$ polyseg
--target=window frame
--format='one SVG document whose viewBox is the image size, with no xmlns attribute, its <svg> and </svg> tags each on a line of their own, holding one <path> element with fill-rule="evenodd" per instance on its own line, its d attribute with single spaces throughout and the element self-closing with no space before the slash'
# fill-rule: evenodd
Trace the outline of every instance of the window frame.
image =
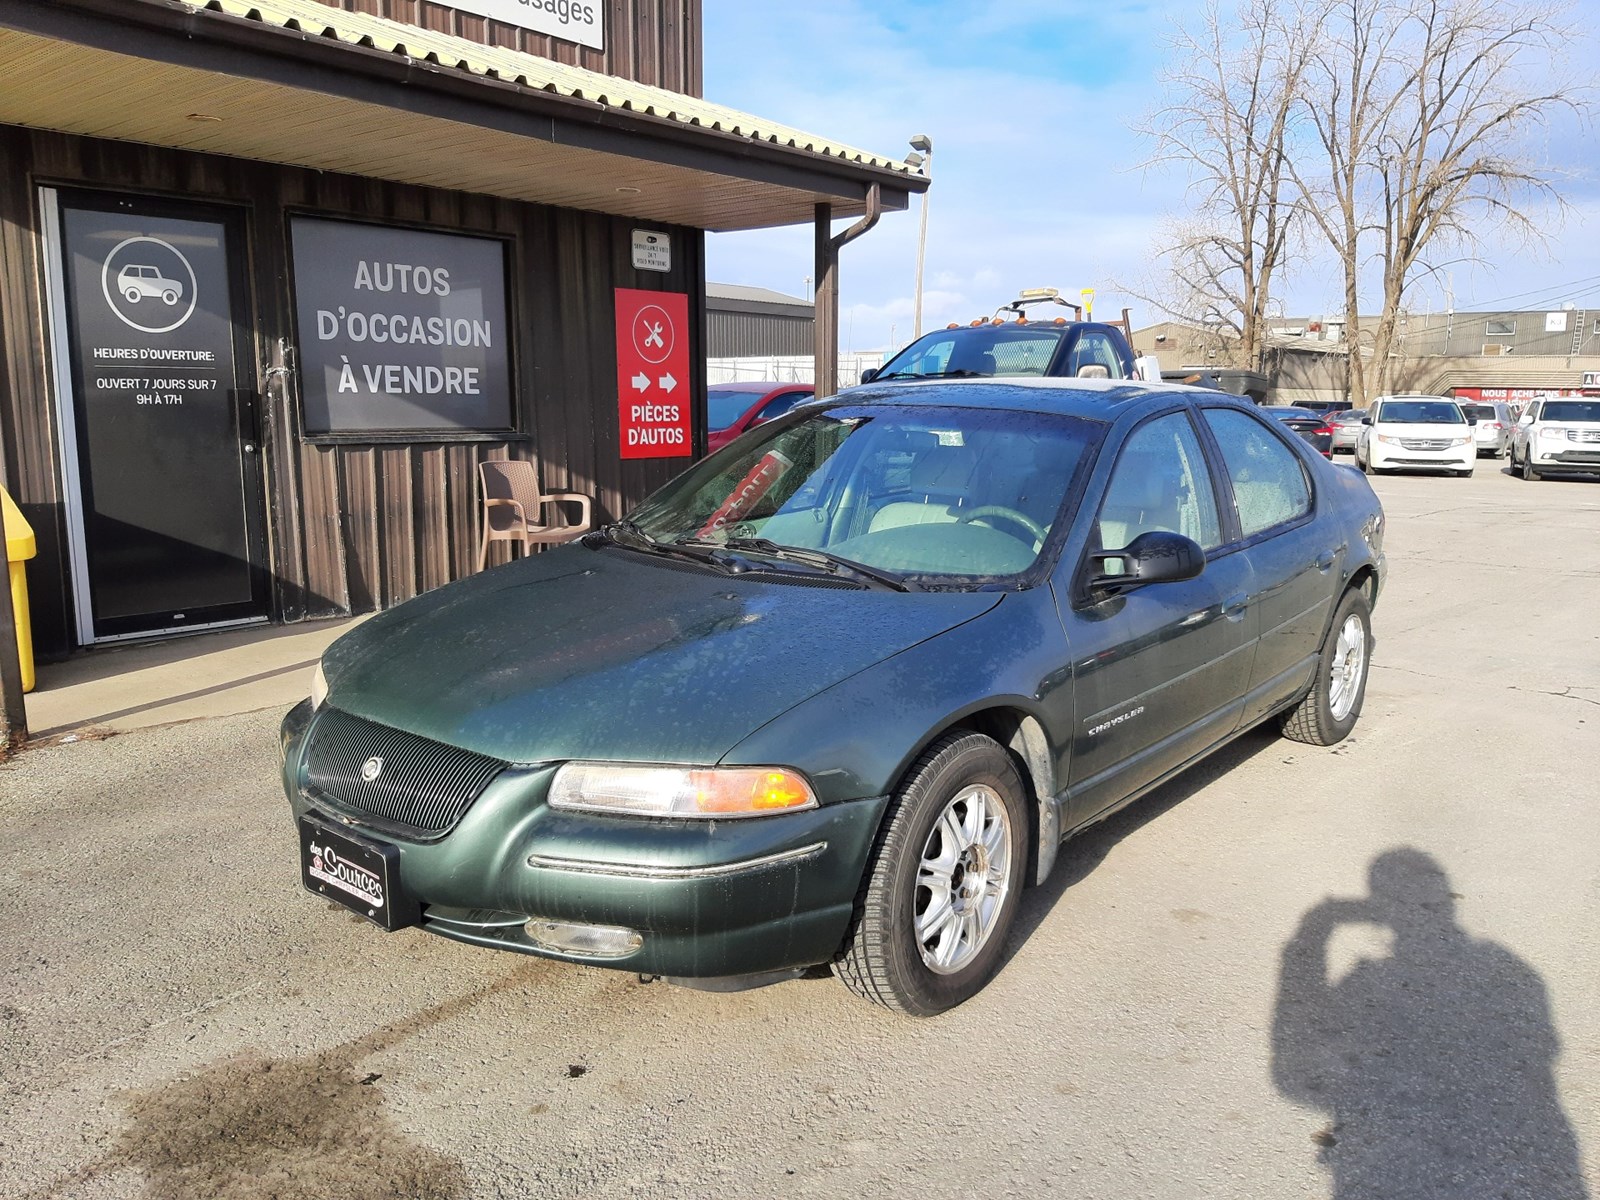
<svg viewBox="0 0 1600 1200">
<path fill-rule="evenodd" d="M 1297 435 L 1290 435 L 1282 423 L 1249 411 L 1245 404 L 1213 403 L 1198 404 L 1200 418 L 1198 422 L 1216 455 L 1216 466 L 1231 502 L 1228 507 L 1236 540 L 1226 549 L 1233 550 L 1248 549 L 1270 538 L 1289 532 L 1314 521 L 1321 506 L 1321 495 L 1307 457 L 1315 452 L 1305 440 Z M 1234 493 L 1232 474 L 1227 465 L 1227 459 L 1206 415 L 1209 411 L 1235 411 L 1255 421 L 1288 450 L 1298 465 L 1308 493 L 1308 505 L 1306 511 L 1298 516 L 1267 527 L 1253 534 L 1245 535 L 1239 515 L 1237 497 Z"/>
</svg>

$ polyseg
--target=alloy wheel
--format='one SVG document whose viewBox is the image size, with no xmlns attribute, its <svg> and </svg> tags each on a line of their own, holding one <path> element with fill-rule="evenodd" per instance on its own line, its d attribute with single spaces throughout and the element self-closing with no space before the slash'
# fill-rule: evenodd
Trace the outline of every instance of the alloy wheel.
<svg viewBox="0 0 1600 1200">
<path fill-rule="evenodd" d="M 944 808 L 929 834 L 917 869 L 914 911 L 915 936 L 924 964 L 932 971 L 945 976 L 961 971 L 979 954 L 993 932 L 1012 884 L 1010 816 L 998 793 L 986 785 L 973 785 L 958 793 Z"/>
<path fill-rule="evenodd" d="M 1365 629 L 1359 616 L 1351 613 L 1340 628 L 1334 650 L 1334 657 L 1330 674 L 1329 705 L 1332 716 L 1341 722 L 1348 716 L 1359 692 L 1366 655 L 1366 638 Z"/>
</svg>

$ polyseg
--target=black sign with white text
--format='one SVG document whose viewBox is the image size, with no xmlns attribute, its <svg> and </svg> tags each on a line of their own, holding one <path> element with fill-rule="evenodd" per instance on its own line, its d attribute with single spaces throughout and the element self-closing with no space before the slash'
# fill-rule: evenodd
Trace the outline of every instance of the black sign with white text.
<svg viewBox="0 0 1600 1200">
<path fill-rule="evenodd" d="M 490 238 L 438 233 L 298 216 L 291 222 L 301 384 L 307 433 L 503 430 L 511 428 L 511 364 L 504 243 Z"/>
</svg>

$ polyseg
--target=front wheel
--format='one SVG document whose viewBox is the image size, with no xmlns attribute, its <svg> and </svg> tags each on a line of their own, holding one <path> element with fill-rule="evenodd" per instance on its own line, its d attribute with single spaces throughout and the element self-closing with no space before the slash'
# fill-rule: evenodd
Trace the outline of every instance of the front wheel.
<svg viewBox="0 0 1600 1200">
<path fill-rule="evenodd" d="M 1531 461 L 1531 451 L 1525 451 L 1522 461 L 1521 472 L 1521 478 L 1526 481 L 1538 481 L 1541 477 L 1540 472 L 1535 469 Z"/>
<path fill-rule="evenodd" d="M 1370 664 L 1370 604 L 1361 590 L 1349 590 L 1340 601 L 1320 655 L 1312 687 L 1304 699 L 1282 719 L 1282 733 L 1291 740 L 1322 746 L 1337 744 L 1351 733 L 1361 712 Z"/>
<path fill-rule="evenodd" d="M 978 733 L 956 731 L 935 742 L 920 758 L 894 796 L 864 888 L 860 909 L 837 964 L 840 979 L 858 996 L 911 1016 L 933 1016 L 965 1001 L 977 993 L 995 974 L 1019 903 L 1027 857 L 1029 823 L 1025 787 L 1004 748 Z"/>
</svg>

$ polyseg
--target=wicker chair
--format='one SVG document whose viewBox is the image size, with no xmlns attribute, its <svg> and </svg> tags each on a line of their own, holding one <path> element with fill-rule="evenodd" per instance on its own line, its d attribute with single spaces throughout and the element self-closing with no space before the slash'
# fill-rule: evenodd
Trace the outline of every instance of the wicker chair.
<svg viewBox="0 0 1600 1200">
<path fill-rule="evenodd" d="M 490 543 L 497 541 L 519 542 L 525 556 L 533 545 L 566 542 L 591 529 L 591 501 L 588 496 L 574 493 L 540 493 L 533 464 L 520 460 L 492 460 L 479 463 L 483 508 L 483 532 L 480 546 L 479 569 L 486 567 Z M 561 504 L 575 504 L 578 509 L 576 523 L 564 523 Z M 542 518 L 545 505 L 553 505 L 553 521 L 548 523 Z"/>
</svg>

